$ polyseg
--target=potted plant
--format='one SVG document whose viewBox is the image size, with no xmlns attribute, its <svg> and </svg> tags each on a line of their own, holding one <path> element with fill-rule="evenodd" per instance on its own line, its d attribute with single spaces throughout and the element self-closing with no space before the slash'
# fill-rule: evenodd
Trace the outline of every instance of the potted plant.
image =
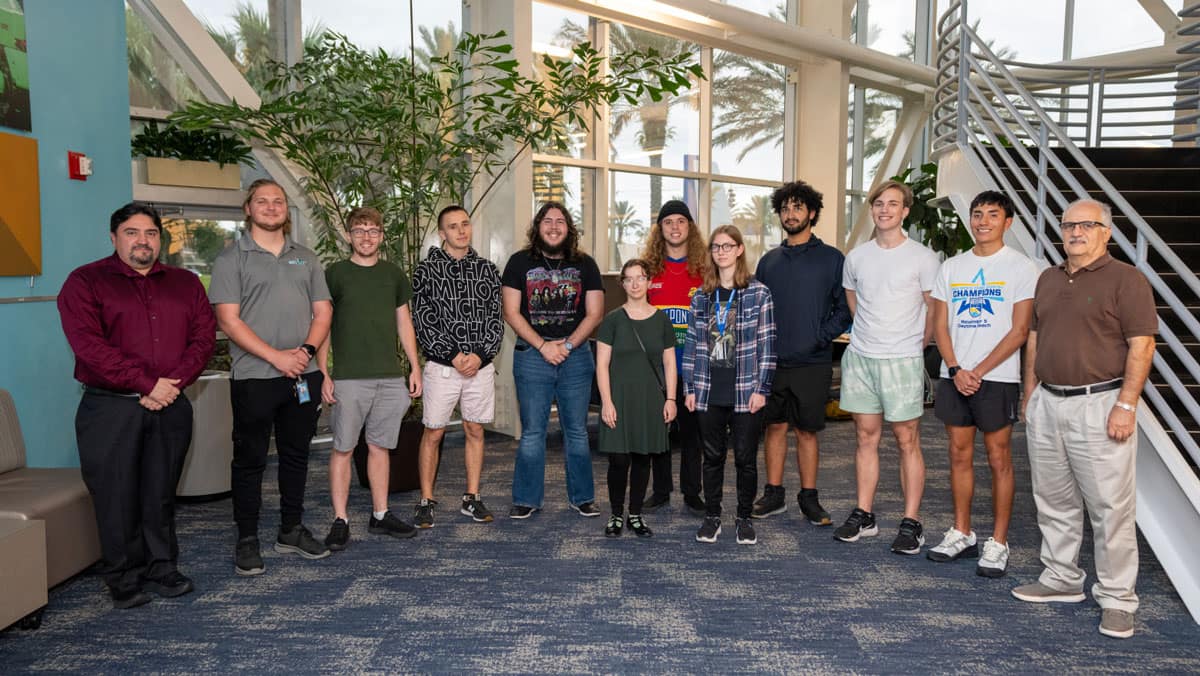
<svg viewBox="0 0 1200 676">
<path fill-rule="evenodd" d="M 172 124 L 161 126 L 155 121 L 150 121 L 131 141 L 131 151 L 134 158 L 145 158 L 147 182 L 151 184 L 236 190 L 241 189 L 240 164 L 251 164 L 251 148 L 236 137 L 208 129 L 184 129 Z"/>
<path fill-rule="evenodd" d="M 910 167 L 891 179 L 908 185 L 913 193 L 913 204 L 903 224 L 903 228 L 932 250 L 942 255 L 943 259 L 947 259 L 973 246 L 974 241 L 969 231 L 953 209 L 935 206 L 938 164 L 930 162 L 920 166 L 920 171 L 914 177 L 914 168 Z"/>
</svg>

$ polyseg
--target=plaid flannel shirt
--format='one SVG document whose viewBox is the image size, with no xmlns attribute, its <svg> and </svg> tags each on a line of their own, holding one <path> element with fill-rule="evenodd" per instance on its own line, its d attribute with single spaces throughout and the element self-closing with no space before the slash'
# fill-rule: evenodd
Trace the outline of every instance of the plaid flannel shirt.
<svg viewBox="0 0 1200 676">
<path fill-rule="evenodd" d="M 738 291 L 735 346 L 736 377 L 735 382 L 735 412 L 749 413 L 749 398 L 755 393 L 770 397 L 776 362 L 775 339 L 775 326 L 771 293 L 765 285 L 752 279 L 748 287 Z M 685 395 L 692 394 L 696 395 L 696 410 L 706 411 L 711 384 L 709 362 L 709 326 L 712 315 L 712 297 L 699 289 L 693 296 L 691 304 L 692 319 L 688 327 L 682 363 L 682 380 Z"/>
</svg>

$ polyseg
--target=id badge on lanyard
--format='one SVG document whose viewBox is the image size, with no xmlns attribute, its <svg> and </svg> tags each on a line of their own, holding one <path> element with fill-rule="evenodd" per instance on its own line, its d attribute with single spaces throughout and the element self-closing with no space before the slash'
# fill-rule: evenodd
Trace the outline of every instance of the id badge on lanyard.
<svg viewBox="0 0 1200 676">
<path fill-rule="evenodd" d="M 309 403 L 311 399 L 308 384 L 302 376 L 298 376 L 294 387 L 298 401 L 301 404 Z"/>
</svg>

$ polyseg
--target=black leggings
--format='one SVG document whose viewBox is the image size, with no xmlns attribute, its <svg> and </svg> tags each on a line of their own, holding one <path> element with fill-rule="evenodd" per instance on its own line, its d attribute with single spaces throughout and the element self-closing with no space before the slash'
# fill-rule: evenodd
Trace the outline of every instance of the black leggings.
<svg viewBox="0 0 1200 676">
<path fill-rule="evenodd" d="M 617 454 L 608 454 L 609 462 L 607 481 L 612 514 L 619 516 L 623 514 L 627 481 L 629 488 L 629 514 L 640 514 L 650 474 L 651 460 L 650 455 L 641 453 L 629 453 Z"/>
</svg>

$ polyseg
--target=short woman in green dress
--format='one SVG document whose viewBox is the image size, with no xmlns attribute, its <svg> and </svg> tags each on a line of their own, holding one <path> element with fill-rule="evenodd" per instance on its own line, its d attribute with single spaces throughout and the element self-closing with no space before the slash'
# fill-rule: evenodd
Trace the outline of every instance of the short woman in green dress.
<svg viewBox="0 0 1200 676">
<path fill-rule="evenodd" d="M 650 473 L 650 455 L 669 452 L 668 425 L 676 416 L 676 390 L 675 339 L 671 321 L 646 300 L 649 281 L 647 264 L 638 258 L 625 262 L 621 272 L 621 280 L 627 299 L 623 306 L 611 312 L 605 317 L 598 330 L 596 375 L 602 403 L 599 450 L 609 456 L 607 479 L 612 514 L 604 530 L 607 537 L 619 537 L 625 524 L 624 505 L 627 484 L 629 489 L 628 528 L 640 537 L 650 537 L 652 532 L 642 519 L 641 512 Z"/>
</svg>

